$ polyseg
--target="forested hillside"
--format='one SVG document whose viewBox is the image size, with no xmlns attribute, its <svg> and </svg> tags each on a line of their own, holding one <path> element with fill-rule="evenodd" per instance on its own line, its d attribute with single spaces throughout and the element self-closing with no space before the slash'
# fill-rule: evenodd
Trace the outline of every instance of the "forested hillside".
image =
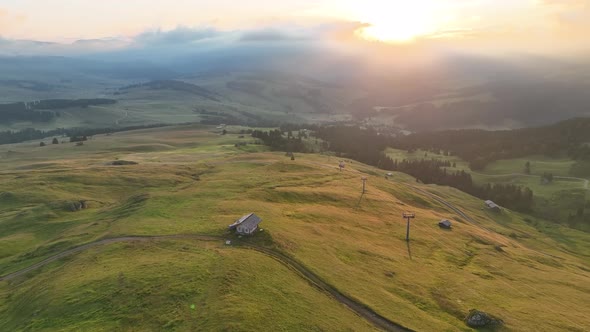
<svg viewBox="0 0 590 332">
<path fill-rule="evenodd" d="M 7 124 L 19 121 L 42 122 L 48 122 L 60 116 L 60 110 L 71 108 L 84 108 L 90 106 L 112 104 L 116 103 L 118 101 L 111 99 L 79 99 L 75 100 L 61 99 L 50 99 L 31 102 L 24 102 L 5 104 L 0 104 L 0 123 Z"/>
<path fill-rule="evenodd" d="M 465 130 L 458 130 L 418 133 L 396 139 L 391 141 L 394 147 L 406 150 L 413 150 L 420 149 L 442 151 L 458 156 L 470 163 L 471 169 L 476 170 L 482 169 L 490 162 L 503 159 L 508 159 L 532 155 L 556 156 L 565 153 L 574 160 L 590 160 L 590 118 L 576 118 L 550 126 L 503 131 Z"/>
</svg>

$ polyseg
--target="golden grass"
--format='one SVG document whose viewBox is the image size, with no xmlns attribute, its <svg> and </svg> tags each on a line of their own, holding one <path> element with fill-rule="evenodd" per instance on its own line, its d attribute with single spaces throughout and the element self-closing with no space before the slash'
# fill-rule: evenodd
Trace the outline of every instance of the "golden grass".
<svg viewBox="0 0 590 332">
<path fill-rule="evenodd" d="M 26 145 L 10 147 L 24 154 L 12 160 L 0 177 L 3 181 L 0 190 L 13 192 L 21 200 L 0 212 L 0 226 L 20 221 L 37 224 L 38 228 L 16 228 L 2 236 L 0 243 L 20 232 L 35 233 L 38 239 L 34 246 L 22 246 L 20 255 L 37 250 L 40 255 L 29 258 L 16 255 L 0 260 L 0 268 L 7 271 L 45 256 L 50 250 L 39 250 L 67 240 L 70 245 L 101 237 L 136 234 L 223 233 L 227 225 L 244 213 L 255 212 L 264 219 L 262 226 L 272 237 L 277 247 L 296 258 L 341 291 L 361 301 L 389 319 L 420 331 L 469 330 L 461 320 L 473 307 L 491 313 L 505 320 L 505 329 L 519 331 L 585 330 L 590 320 L 583 312 L 590 298 L 589 234 L 557 226 L 545 228 L 524 220 L 531 217 L 509 212 L 497 216 L 481 209 L 482 202 L 450 187 L 421 186 L 458 206 L 476 220 L 479 225 L 472 225 L 427 195 L 412 190 L 408 185 L 417 185 L 412 178 L 398 173 L 386 181 L 383 171 L 355 162 L 348 164 L 344 172 L 338 172 L 338 159 L 330 156 L 299 154 L 294 162 L 281 153 L 262 152 L 248 153 L 233 147 L 238 135 L 221 136 L 198 128 L 181 127 L 176 129 L 138 131 L 96 138 L 84 146 L 85 152 L 72 151 L 73 146 L 59 146 L 59 153 L 36 150 Z M 73 214 L 41 208 L 48 199 L 92 198 L 104 204 Z M 46 223 L 35 219 L 43 213 L 54 213 L 68 224 L 43 236 Z M 164 144 L 177 148 L 164 151 L 126 151 L 124 147 L 138 144 Z M 54 163 L 49 167 L 27 172 L 16 170 L 25 163 L 36 164 L 36 153 L 45 153 L 43 162 Z M 405 211 L 416 212 L 417 218 L 411 223 L 411 244 L 405 242 L 405 222 L 400 216 Z M 116 157 L 140 162 L 135 166 L 112 167 L 101 164 Z M 13 211 L 26 208 L 37 209 L 30 217 L 6 217 Z M 453 219 L 453 231 L 442 231 L 436 224 L 441 219 Z M 228 295 L 235 305 L 244 304 L 237 289 Z M 361 198 L 361 176 L 368 176 L 368 192 Z M 128 201 L 130 196 L 148 193 L 149 198 L 138 203 Z M 247 263 L 253 253 L 245 252 L 241 256 Z M 211 308 L 212 312 L 227 312 L 222 308 Z M 123 253 L 113 248 L 113 257 Z"/>
</svg>

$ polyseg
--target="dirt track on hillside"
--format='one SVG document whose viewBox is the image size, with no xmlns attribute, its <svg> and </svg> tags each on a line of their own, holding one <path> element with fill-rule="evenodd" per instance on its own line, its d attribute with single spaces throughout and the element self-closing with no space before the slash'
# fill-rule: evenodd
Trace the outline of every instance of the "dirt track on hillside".
<svg viewBox="0 0 590 332">
<path fill-rule="evenodd" d="M 242 248 L 256 251 L 272 258 L 288 268 L 295 272 L 313 286 L 347 307 L 379 329 L 396 332 L 407 331 L 413 331 L 386 318 L 380 315 L 364 304 L 344 294 L 334 287 L 330 285 L 310 270 L 293 258 L 277 250 L 248 244 L 240 247 Z M 21 270 L 0 277 L 0 281 L 9 281 L 63 258 L 98 246 L 114 243 L 142 241 L 148 241 L 174 239 L 189 239 L 201 241 L 223 241 L 224 237 L 219 236 L 199 235 L 180 235 L 150 236 L 130 236 L 104 239 L 67 250 L 55 255 Z"/>
</svg>

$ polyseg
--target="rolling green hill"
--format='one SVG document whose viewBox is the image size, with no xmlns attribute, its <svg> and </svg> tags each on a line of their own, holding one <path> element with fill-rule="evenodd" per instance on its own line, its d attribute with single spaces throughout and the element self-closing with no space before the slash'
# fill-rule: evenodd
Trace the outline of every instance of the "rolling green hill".
<svg viewBox="0 0 590 332">
<path fill-rule="evenodd" d="M 14 119 L 4 116 L 4 121 L 0 121 L 0 131 L 33 128 L 43 130 L 80 127 L 87 128 L 123 127 L 145 125 L 195 123 L 222 124 L 275 125 L 282 123 L 320 122 L 350 119 L 349 106 L 353 100 L 365 94 L 349 87 L 333 85 L 307 78 L 293 75 L 241 71 L 226 73 L 213 73 L 172 80 L 138 80 L 85 76 L 63 82 L 52 80 L 26 81 L 12 80 L 0 81 L 0 86 L 7 97 L 0 97 L 0 101 L 22 104 L 49 98 L 75 99 L 80 98 L 108 98 L 117 102 L 112 104 L 92 104 L 87 107 L 71 107 L 51 108 L 60 115 L 47 120 L 23 115 Z"/>
<path fill-rule="evenodd" d="M 119 133 L 95 137 L 81 146 L 62 144 L 39 147 L 37 142 L 0 146 L 3 166 L 0 176 L 0 276 L 15 272 L 71 248 L 107 238 L 184 234 L 211 236 L 207 242 L 188 238 L 108 243 L 59 259 L 23 275 L 0 282 L 0 330 L 179 330 L 229 330 L 236 331 L 275 330 L 368 331 L 374 327 L 327 293 L 311 286 L 301 274 L 264 253 L 248 249 L 252 244 L 291 257 L 341 293 L 391 321 L 418 331 L 471 331 L 462 320 L 474 307 L 503 319 L 503 331 L 584 331 L 590 322 L 583 310 L 590 295 L 590 250 L 588 234 L 509 211 L 498 215 L 484 210 L 480 200 L 448 187 L 418 185 L 412 177 L 397 173 L 387 179 L 381 170 L 348 160 L 344 171 L 338 171 L 339 158 L 316 154 L 295 154 L 295 160 L 252 143 L 253 138 L 239 138 L 240 127 L 228 127 L 229 135 L 220 135 L 209 127 L 181 126 Z M 249 239 L 238 239 L 226 232 L 227 225 L 249 211 L 261 215 L 263 231 Z M 405 242 L 406 227 L 401 215 L 408 210 L 418 215 L 411 225 L 411 242 Z M 440 230 L 436 222 L 448 218 L 454 223 L 451 231 Z M 368 192 L 361 196 L 361 179 L 368 176 Z M 113 166 L 115 160 L 134 162 L 121 166 Z"/>
</svg>

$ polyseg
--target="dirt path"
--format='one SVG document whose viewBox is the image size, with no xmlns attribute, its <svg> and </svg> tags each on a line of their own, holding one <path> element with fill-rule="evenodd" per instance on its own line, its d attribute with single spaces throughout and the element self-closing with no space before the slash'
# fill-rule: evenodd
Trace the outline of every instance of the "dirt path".
<svg viewBox="0 0 590 332">
<path fill-rule="evenodd" d="M 105 239 L 83 245 L 64 251 L 23 269 L 0 277 L 0 281 L 8 281 L 49 264 L 62 258 L 99 246 L 112 243 L 155 240 L 170 239 L 178 239 L 185 238 L 198 239 L 204 241 L 217 241 L 221 238 L 212 236 L 188 235 L 170 235 L 168 236 L 133 236 L 114 238 Z"/>
<path fill-rule="evenodd" d="M 482 226 L 469 216 L 461 210 L 449 202 L 443 199 L 437 195 L 420 188 L 410 185 L 406 185 L 409 187 L 413 189 L 413 190 L 426 195 L 432 198 L 438 202 L 444 205 L 455 212 L 460 216 L 470 223 L 476 225 L 481 228 L 485 229 L 488 231 L 492 231 L 488 229 L 487 229 Z"/>
<path fill-rule="evenodd" d="M 468 222 L 476 226 L 489 232 L 497 234 L 496 232 L 490 229 L 485 227 L 476 221 L 456 206 L 437 195 L 420 188 L 410 185 L 406 185 L 416 191 L 429 196 L 438 202 L 444 205 L 462 217 Z M 561 257 L 538 250 L 525 246 L 525 248 L 536 253 L 558 259 L 563 260 Z"/>
<path fill-rule="evenodd" d="M 380 329 L 387 331 L 413 331 L 386 318 L 380 315 L 362 303 L 344 294 L 334 287 L 328 284 L 296 260 L 280 252 L 266 248 L 253 246 L 247 246 L 247 248 L 260 252 L 275 259 L 284 265 L 294 270 L 310 283 L 311 285 L 328 294 L 339 302 L 345 305 L 359 315 L 367 320 Z"/>
<path fill-rule="evenodd" d="M 255 245 L 243 245 L 242 248 L 256 251 L 276 260 L 283 265 L 295 272 L 301 277 L 307 281 L 314 287 L 325 293 L 340 303 L 346 306 L 358 315 L 368 321 L 376 327 L 383 330 L 397 332 L 413 331 L 386 318 L 380 315 L 364 304 L 344 294 L 334 287 L 330 285 L 295 259 L 279 251 Z M 0 277 L 0 281 L 7 281 L 11 280 L 63 258 L 99 246 L 113 243 L 175 239 L 191 239 L 201 241 L 221 241 L 225 238 L 220 236 L 196 235 L 167 235 L 165 236 L 132 236 L 104 239 L 67 250 L 21 270 Z"/>
</svg>

